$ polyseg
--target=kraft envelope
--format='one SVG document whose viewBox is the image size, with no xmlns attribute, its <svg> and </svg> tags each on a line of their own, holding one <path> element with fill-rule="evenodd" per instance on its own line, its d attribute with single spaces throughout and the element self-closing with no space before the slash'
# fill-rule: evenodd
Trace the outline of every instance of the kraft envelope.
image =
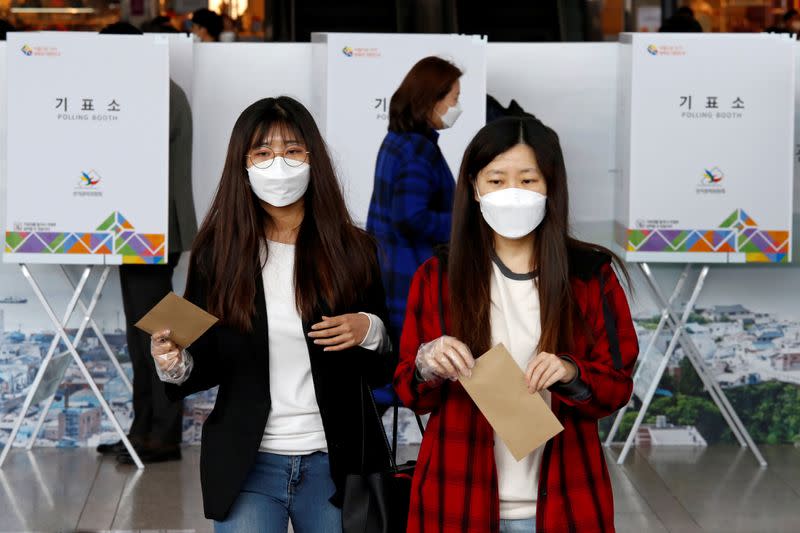
<svg viewBox="0 0 800 533">
<path fill-rule="evenodd" d="M 477 359 L 470 378 L 461 377 L 459 380 L 470 396 L 508 448 L 517 461 L 523 458 L 562 431 L 563 427 L 540 394 L 529 394 L 525 375 L 504 346 L 499 344 Z"/>
<path fill-rule="evenodd" d="M 171 331 L 170 339 L 182 348 L 187 348 L 216 323 L 218 319 L 197 306 L 174 293 L 170 292 L 134 326 L 152 335 L 167 329 Z"/>
</svg>

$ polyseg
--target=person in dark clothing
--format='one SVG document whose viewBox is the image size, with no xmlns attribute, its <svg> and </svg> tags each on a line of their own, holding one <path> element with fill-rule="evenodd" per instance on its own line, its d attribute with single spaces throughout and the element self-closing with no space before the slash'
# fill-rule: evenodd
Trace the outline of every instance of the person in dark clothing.
<svg viewBox="0 0 800 533">
<path fill-rule="evenodd" d="M 8 32 L 16 31 L 16 29 L 10 22 L 4 19 L 0 19 L 0 41 L 6 40 L 6 36 Z"/>
<path fill-rule="evenodd" d="M 222 17 L 213 11 L 206 8 L 202 8 L 193 12 L 191 20 L 192 23 L 191 30 L 195 42 L 218 42 L 224 26 Z"/>
<path fill-rule="evenodd" d="M 172 275 L 183 251 L 189 250 L 197 230 L 191 181 L 192 122 L 191 111 L 185 92 L 170 79 L 169 86 L 169 206 L 168 263 L 161 265 L 121 265 L 119 271 L 123 304 L 126 320 L 128 349 L 133 369 L 133 403 L 134 419 L 129 432 L 129 437 L 143 462 L 149 463 L 181 459 L 180 446 L 182 438 L 182 404 L 169 401 L 158 377 L 151 357 L 149 337 L 133 325 L 172 290 Z M 98 446 L 97 451 L 104 455 L 114 455 L 121 464 L 133 464 L 133 460 L 119 441 Z M 141 31 L 129 23 L 119 22 L 105 28 L 99 33 L 141 35 Z"/>
<path fill-rule="evenodd" d="M 177 29 L 172 25 L 169 17 L 165 16 L 158 16 L 150 21 L 143 24 L 141 29 L 145 33 L 179 33 Z"/>
<path fill-rule="evenodd" d="M 702 26 L 694 17 L 693 11 L 690 8 L 687 7 L 681 8 L 671 17 L 665 21 L 659 30 L 662 33 L 696 33 L 703 32 Z"/>
<path fill-rule="evenodd" d="M 433 56 L 422 59 L 410 70 L 391 99 L 389 129 L 377 156 L 374 185 L 368 213 L 367 230 L 379 242 L 382 276 L 386 291 L 390 317 L 389 329 L 393 341 L 397 342 L 401 333 L 410 283 L 418 267 L 433 255 L 434 246 L 449 241 L 452 205 L 455 183 L 451 171 L 438 145 L 439 130 L 451 127 L 461 111 L 459 103 L 461 70 L 446 60 Z"/>
<path fill-rule="evenodd" d="M 778 24 L 763 30 L 768 33 L 794 33 L 796 34 L 800 33 L 800 14 L 797 10 L 791 9 L 786 12 L 779 20 Z"/>
<path fill-rule="evenodd" d="M 99 31 L 100 34 L 109 35 L 142 35 L 142 31 L 135 26 L 128 22 L 120 21 L 108 25 Z"/>
</svg>

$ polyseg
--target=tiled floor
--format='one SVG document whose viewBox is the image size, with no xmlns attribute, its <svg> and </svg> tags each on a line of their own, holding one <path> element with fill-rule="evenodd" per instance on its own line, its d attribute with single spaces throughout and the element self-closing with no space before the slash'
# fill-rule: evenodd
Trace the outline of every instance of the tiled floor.
<svg viewBox="0 0 800 533">
<path fill-rule="evenodd" d="M 621 533 L 698 532 L 741 533 L 800 533 L 800 449 L 775 446 L 761 448 L 770 465 L 767 469 L 759 468 L 748 451 L 731 447 L 712 447 L 707 449 L 657 448 L 635 451 L 624 466 L 618 467 L 613 459 L 617 452 L 607 452 L 615 492 L 617 531 Z M 0 532 L 21 531 L 179 531 L 212 532 L 212 526 L 203 516 L 198 474 L 199 448 L 185 448 L 183 461 L 150 466 L 141 473 L 132 467 L 122 467 L 87 450 L 38 449 L 33 452 L 14 451 L 0 474 Z"/>
</svg>

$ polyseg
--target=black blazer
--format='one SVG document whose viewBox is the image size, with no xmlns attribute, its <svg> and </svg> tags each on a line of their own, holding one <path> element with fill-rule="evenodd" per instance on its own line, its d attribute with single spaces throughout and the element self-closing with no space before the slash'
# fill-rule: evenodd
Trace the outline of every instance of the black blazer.
<svg viewBox="0 0 800 533">
<path fill-rule="evenodd" d="M 187 381 L 180 385 L 165 384 L 167 395 L 175 401 L 196 392 L 219 386 L 215 406 L 203 426 L 200 467 L 205 516 L 210 519 L 224 520 L 240 491 L 258 452 L 270 409 L 268 334 L 265 294 L 260 272 L 257 279 L 256 310 L 251 332 L 243 333 L 224 325 L 215 325 L 188 349 L 194 360 L 194 367 Z M 331 475 L 338 491 L 329 498 L 337 506 L 341 505 L 346 474 L 362 472 L 362 418 L 366 424 L 365 470 L 371 472 L 385 468 L 389 464 L 384 439 L 375 416 L 362 417 L 361 394 L 362 375 L 374 387 L 390 382 L 397 360 L 392 353 L 381 354 L 358 347 L 340 352 L 325 352 L 306 337 L 311 363 L 312 377 L 328 446 Z M 383 286 L 376 261 L 372 284 L 355 284 L 363 289 L 359 302 L 351 308 L 319 313 L 331 316 L 362 311 L 376 315 L 389 325 Z M 186 298 L 206 310 L 205 281 L 196 267 L 187 283 Z M 303 323 L 303 328 L 307 335 L 313 323 Z"/>
</svg>

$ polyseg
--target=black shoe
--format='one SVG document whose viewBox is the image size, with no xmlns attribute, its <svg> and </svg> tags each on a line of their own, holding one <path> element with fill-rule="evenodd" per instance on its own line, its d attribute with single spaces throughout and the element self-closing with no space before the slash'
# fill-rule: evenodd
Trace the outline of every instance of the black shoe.
<svg viewBox="0 0 800 533">
<path fill-rule="evenodd" d="M 136 450 L 140 458 L 143 463 L 156 463 L 181 460 L 182 457 L 179 445 L 171 447 L 155 448 Z M 118 463 L 128 465 L 136 464 L 131 455 L 126 452 L 118 454 L 116 458 Z"/>
<path fill-rule="evenodd" d="M 114 456 L 126 452 L 126 448 L 123 442 L 121 440 L 113 443 L 101 444 L 97 446 L 96 451 L 102 455 L 106 456 L 108 455 L 112 455 Z"/>
</svg>

